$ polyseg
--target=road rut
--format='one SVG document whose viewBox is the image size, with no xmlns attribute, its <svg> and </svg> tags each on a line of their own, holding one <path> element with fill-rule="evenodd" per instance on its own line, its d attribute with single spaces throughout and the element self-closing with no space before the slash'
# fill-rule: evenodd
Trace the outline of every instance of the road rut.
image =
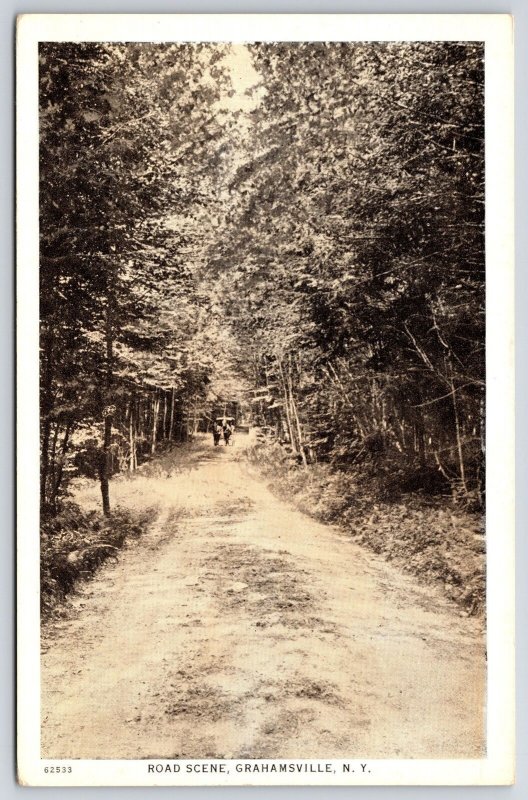
<svg viewBox="0 0 528 800">
<path fill-rule="evenodd" d="M 117 561 L 107 564 L 69 600 L 67 615 L 44 630 L 42 662 L 42 757 L 67 759 L 228 758 L 477 758 L 484 753 L 485 650 L 482 622 L 466 617 L 434 588 L 421 587 L 379 557 L 355 544 L 341 530 L 316 522 L 281 501 L 237 457 L 242 448 L 214 448 L 202 442 L 185 456 L 169 454 L 132 478 L 112 481 L 115 502 L 133 508 L 156 506 L 159 514 L 146 535 L 125 548 Z M 86 506 L 98 503 L 96 486 L 85 488 L 78 499 Z"/>
</svg>

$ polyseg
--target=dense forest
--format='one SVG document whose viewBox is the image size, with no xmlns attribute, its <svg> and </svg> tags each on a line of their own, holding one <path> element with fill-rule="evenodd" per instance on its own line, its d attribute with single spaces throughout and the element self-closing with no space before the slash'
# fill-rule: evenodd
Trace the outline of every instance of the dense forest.
<svg viewBox="0 0 528 800">
<path fill-rule="evenodd" d="M 40 51 L 41 213 L 41 505 L 46 514 L 57 514 L 76 475 L 100 480 L 104 513 L 111 511 L 110 482 L 115 473 L 134 470 L 161 448 L 207 429 L 217 406 L 235 401 L 288 452 L 299 470 L 324 461 L 337 471 L 356 471 L 382 491 L 443 493 L 474 509 L 483 505 L 484 302 L 484 183 L 483 48 L 477 43 L 269 44 L 245 45 L 43 44 Z"/>
</svg>

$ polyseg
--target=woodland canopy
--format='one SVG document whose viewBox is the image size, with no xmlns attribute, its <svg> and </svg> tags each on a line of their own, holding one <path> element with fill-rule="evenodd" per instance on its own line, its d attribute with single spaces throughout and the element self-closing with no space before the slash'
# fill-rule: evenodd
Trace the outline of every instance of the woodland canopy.
<svg viewBox="0 0 528 800">
<path fill-rule="evenodd" d="M 327 461 L 338 470 L 356 470 L 387 491 L 448 491 L 461 501 L 482 504 L 484 368 L 484 53 L 479 43 L 182 44 L 41 44 L 40 54 L 41 503 L 54 514 L 75 475 L 99 477 L 105 513 L 111 512 L 109 481 L 116 472 L 135 469 L 161 447 L 207 429 L 217 407 L 236 401 L 253 423 L 269 428 L 301 465 Z"/>
</svg>

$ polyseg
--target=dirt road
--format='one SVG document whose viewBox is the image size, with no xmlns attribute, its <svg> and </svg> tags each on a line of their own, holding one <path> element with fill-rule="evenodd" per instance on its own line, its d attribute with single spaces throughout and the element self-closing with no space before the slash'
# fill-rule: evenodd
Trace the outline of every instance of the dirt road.
<svg viewBox="0 0 528 800">
<path fill-rule="evenodd" d="M 117 562 L 109 563 L 70 600 L 70 614 L 44 632 L 42 665 L 42 756 L 48 758 L 341 758 L 472 758 L 483 754 L 485 664 L 482 624 L 464 616 L 434 589 L 424 589 L 332 527 L 319 524 L 277 500 L 256 475 L 249 476 L 245 464 L 236 460 L 241 447 L 214 449 L 206 441 L 201 443 L 184 458 L 169 455 L 132 478 L 113 481 L 113 496 L 119 504 L 132 507 L 157 506 L 159 515 L 147 534 L 122 552 Z M 81 498 L 84 504 L 99 503 L 96 487 L 85 489 Z"/>
</svg>

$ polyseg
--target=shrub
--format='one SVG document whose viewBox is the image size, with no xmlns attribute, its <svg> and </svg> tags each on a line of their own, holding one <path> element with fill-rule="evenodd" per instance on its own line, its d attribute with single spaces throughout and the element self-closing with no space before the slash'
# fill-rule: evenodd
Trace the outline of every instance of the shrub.
<svg viewBox="0 0 528 800">
<path fill-rule="evenodd" d="M 116 558 L 119 550 L 128 539 L 139 537 L 153 518 L 154 510 L 147 509 L 135 517 L 128 511 L 118 508 L 108 518 L 96 511 L 86 512 L 74 503 L 66 503 L 58 514 L 43 516 L 41 523 L 40 545 L 41 553 L 41 613 L 45 616 L 49 615 L 55 608 L 74 588 L 79 581 L 90 579 L 100 566 L 109 558 Z"/>
</svg>

